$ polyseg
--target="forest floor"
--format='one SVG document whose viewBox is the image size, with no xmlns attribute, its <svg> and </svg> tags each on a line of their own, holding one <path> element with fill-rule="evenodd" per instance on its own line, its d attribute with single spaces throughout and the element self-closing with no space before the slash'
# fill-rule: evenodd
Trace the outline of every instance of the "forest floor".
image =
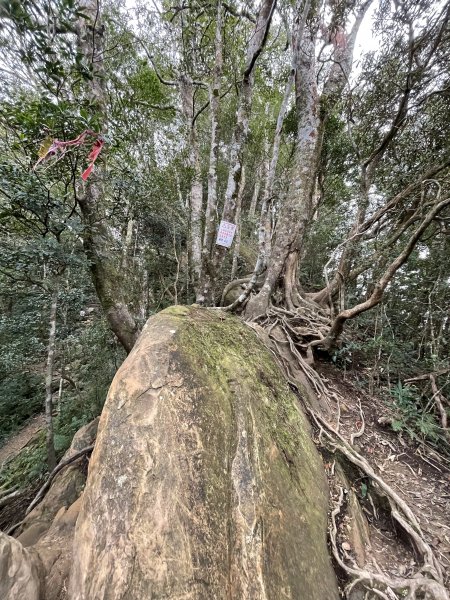
<svg viewBox="0 0 450 600">
<path fill-rule="evenodd" d="M 345 374 L 329 364 L 319 364 L 317 368 L 328 389 L 337 391 L 340 399 L 332 411 L 336 416 L 332 424 L 348 442 L 354 434 L 353 446 L 370 464 L 374 470 L 409 506 L 420 523 L 425 539 L 441 562 L 447 578 L 446 585 L 450 585 L 450 460 L 427 445 L 411 439 L 405 435 L 394 432 L 386 422 L 389 409 L 385 401 L 368 393 L 358 385 L 358 374 L 350 372 Z M 366 559 L 374 572 L 381 570 L 393 576 L 408 577 L 415 569 L 416 558 L 410 545 L 402 540 L 402 532 L 396 528 L 388 512 L 382 510 L 371 495 L 371 482 L 365 477 L 355 477 L 350 484 L 360 503 L 367 522 L 370 535 L 370 548 L 366 549 Z M 350 563 L 355 559 L 357 553 L 350 542 L 347 524 L 344 519 L 338 525 L 338 540 Z M 336 501 L 339 493 L 333 471 L 333 457 L 326 465 L 329 478 L 332 500 Z"/>
<path fill-rule="evenodd" d="M 15 434 L 8 438 L 8 439 L 4 445 L 0 447 L 0 467 L 8 460 L 15 457 L 18 453 L 34 439 L 37 433 L 45 427 L 45 418 L 43 414 L 39 414 L 28 421 L 28 423 Z"/>
<path fill-rule="evenodd" d="M 7 440 L 0 448 L 0 472 L 16 458 L 19 460 L 23 452 L 37 442 L 38 435 L 45 427 L 45 418 L 43 414 L 38 414 L 29 420 L 17 433 L 10 436 Z M 0 508 L 0 530 L 4 531 L 8 531 L 11 526 L 21 520 L 25 516 L 25 512 L 28 506 L 35 496 L 42 483 L 38 476 L 35 481 L 24 486 L 20 483 L 15 483 L 11 489 L 16 491 L 19 487 L 20 491 L 19 495 Z"/>
</svg>

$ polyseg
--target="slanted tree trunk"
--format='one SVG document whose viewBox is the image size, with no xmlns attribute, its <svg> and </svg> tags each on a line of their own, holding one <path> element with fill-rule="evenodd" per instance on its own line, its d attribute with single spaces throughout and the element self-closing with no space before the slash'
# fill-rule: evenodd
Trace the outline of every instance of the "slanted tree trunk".
<svg viewBox="0 0 450 600">
<path fill-rule="evenodd" d="M 104 190 L 101 173 L 94 172 L 87 181 L 78 199 L 84 225 L 83 242 L 86 255 L 89 261 L 94 286 L 110 327 L 126 351 L 130 352 L 137 338 L 138 326 L 125 301 L 123 274 L 115 257 L 114 249 L 116 244 L 104 212 Z M 79 49 L 87 66 L 90 70 L 92 78 L 86 83 L 86 94 L 90 101 L 93 119 L 102 127 L 102 133 L 106 133 L 106 107 L 104 83 L 103 52 L 103 31 L 98 0 L 80 0 L 80 8 L 84 16 L 79 20 L 77 34 Z"/>
<path fill-rule="evenodd" d="M 321 304 L 331 299 L 344 288 L 347 282 L 353 279 L 352 272 L 358 247 L 362 240 L 364 231 L 370 226 L 366 221 L 366 215 L 369 204 L 369 191 L 374 179 L 379 163 L 403 128 L 408 114 L 411 94 L 416 84 L 432 59 L 443 32 L 447 26 L 450 13 L 448 8 L 436 28 L 436 41 L 431 45 L 431 49 L 420 59 L 420 68 L 417 70 L 417 58 L 416 53 L 421 49 L 414 35 L 413 23 L 408 21 L 409 37 L 405 52 L 408 61 L 405 81 L 400 93 L 397 107 L 393 114 L 391 124 L 384 133 L 380 142 L 365 158 L 361 157 L 359 185 L 360 191 L 360 199 L 354 221 L 345 241 L 342 245 L 342 251 L 333 278 L 327 284 L 325 288 L 309 296 L 314 301 Z M 344 67 L 342 71 L 350 74 L 351 63 L 356 37 L 360 24 L 365 13 L 372 0 L 366 0 L 358 11 L 354 26 L 348 38 L 347 49 L 343 47 L 341 63 Z M 342 74 L 336 72 L 330 79 L 330 88 L 331 97 L 335 97 L 343 88 Z M 374 223 L 374 214 L 368 219 L 369 223 Z M 424 175 L 421 181 L 430 177 Z M 356 270 L 353 275 L 358 275 Z"/>
<path fill-rule="evenodd" d="M 342 332 L 344 325 L 347 320 L 355 317 L 379 304 L 382 299 L 386 287 L 393 278 L 398 270 L 408 259 L 420 238 L 436 216 L 445 208 L 450 205 L 450 197 L 438 202 L 436 202 L 423 219 L 420 224 L 411 235 L 404 248 L 401 252 L 388 266 L 383 274 L 374 286 L 373 291 L 367 300 L 339 313 L 334 320 L 329 333 L 326 339 L 322 344 L 326 347 L 331 347 L 336 341 Z"/>
</svg>

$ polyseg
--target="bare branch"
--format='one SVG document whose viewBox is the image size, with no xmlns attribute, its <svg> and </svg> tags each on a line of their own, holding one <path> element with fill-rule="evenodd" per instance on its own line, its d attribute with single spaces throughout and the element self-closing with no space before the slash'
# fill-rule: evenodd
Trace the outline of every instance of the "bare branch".
<svg viewBox="0 0 450 600">
<path fill-rule="evenodd" d="M 408 259 L 422 235 L 438 213 L 450 204 L 450 198 L 447 198 L 436 204 L 428 213 L 418 228 L 414 231 L 404 249 L 388 267 L 380 279 L 375 285 L 374 290 L 370 297 L 365 301 L 349 309 L 340 312 L 335 319 L 326 340 L 325 346 L 330 346 L 334 344 L 342 332 L 345 322 L 349 319 L 353 318 L 377 305 L 381 300 L 387 286 L 398 270 Z"/>
<path fill-rule="evenodd" d="M 27 516 L 31 511 L 43 498 L 50 487 L 51 483 L 59 472 L 67 466 L 71 464 L 80 458 L 92 452 L 95 447 L 92 445 L 81 450 L 77 452 L 72 456 L 64 461 L 60 462 L 53 470 L 50 474 L 49 477 L 45 483 L 40 489 L 38 493 L 28 507 L 26 512 Z"/>
</svg>

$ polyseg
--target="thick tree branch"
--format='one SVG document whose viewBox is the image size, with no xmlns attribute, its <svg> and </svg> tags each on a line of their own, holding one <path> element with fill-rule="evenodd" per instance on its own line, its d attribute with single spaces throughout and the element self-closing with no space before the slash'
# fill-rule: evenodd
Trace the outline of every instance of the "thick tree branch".
<svg viewBox="0 0 450 600">
<path fill-rule="evenodd" d="M 227 12 L 233 16 L 238 18 L 243 17 L 247 19 L 252 23 L 255 24 L 256 20 L 255 16 L 245 9 L 238 10 L 227 3 L 223 3 L 223 6 L 226 11 Z"/>
</svg>

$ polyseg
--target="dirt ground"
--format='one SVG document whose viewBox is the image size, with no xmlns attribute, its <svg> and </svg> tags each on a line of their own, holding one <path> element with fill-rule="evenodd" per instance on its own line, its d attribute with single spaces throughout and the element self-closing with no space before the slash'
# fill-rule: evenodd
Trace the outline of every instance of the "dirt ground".
<svg viewBox="0 0 450 600">
<path fill-rule="evenodd" d="M 45 419 L 43 414 L 39 414 L 32 418 L 19 432 L 8 439 L 4 445 L 0 447 L 0 467 L 9 459 L 16 455 L 34 438 L 39 431 L 45 427 Z"/>
<path fill-rule="evenodd" d="M 382 400 L 363 391 L 356 384 L 356 377 L 350 372 L 345 375 L 330 365 L 322 364 L 318 369 L 329 388 L 338 392 L 339 400 L 333 410 L 335 417 L 333 425 L 349 442 L 353 433 L 353 447 L 369 461 L 375 472 L 391 486 L 409 506 L 419 521 L 426 541 L 441 561 L 448 589 L 450 582 L 450 461 L 430 447 L 416 443 L 392 431 L 388 424 L 379 424 L 380 417 L 385 417 L 389 409 Z M 370 531 L 371 547 L 368 553 L 370 563 L 375 571 L 381 570 L 393 576 L 409 576 L 414 570 L 416 559 L 413 549 L 402 538 L 402 532 L 397 530 L 390 516 L 374 504 L 370 490 L 371 482 L 360 477 L 351 482 L 352 489 L 359 498 Z M 350 561 L 353 550 L 346 535 L 346 524 L 344 520 L 339 523 L 338 539 L 348 551 Z M 332 500 L 336 500 L 338 492 L 333 475 L 332 457 L 326 465 L 329 477 Z"/>
</svg>

